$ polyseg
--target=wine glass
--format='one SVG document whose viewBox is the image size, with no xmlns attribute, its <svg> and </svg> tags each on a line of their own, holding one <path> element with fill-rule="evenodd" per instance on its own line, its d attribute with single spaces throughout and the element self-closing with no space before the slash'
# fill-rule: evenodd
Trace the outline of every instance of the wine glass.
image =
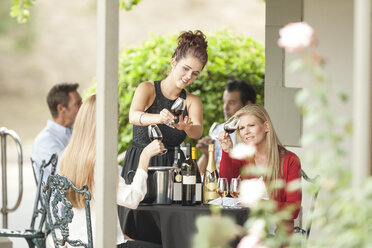
<svg viewBox="0 0 372 248">
<path fill-rule="evenodd" d="M 230 119 L 225 122 L 224 126 L 224 130 L 229 134 L 233 133 L 238 127 L 240 120 L 234 116 L 233 115 Z"/>
<path fill-rule="evenodd" d="M 185 105 L 185 100 L 183 98 L 179 97 L 178 97 L 175 101 L 171 107 L 171 112 L 178 117 L 182 114 L 185 109 L 186 103 Z"/>
<path fill-rule="evenodd" d="M 172 105 L 170 111 L 173 114 L 178 118 L 183 112 L 186 106 L 184 98 L 178 97 Z M 176 128 L 171 124 L 167 123 L 166 125 L 172 128 Z M 178 120 L 179 119 L 175 120 L 178 121 Z"/>
<path fill-rule="evenodd" d="M 161 141 L 163 138 L 163 137 L 162 133 L 159 127 L 155 124 L 156 125 L 149 125 L 148 128 L 148 135 L 151 141 L 155 140 L 156 139 Z M 165 148 L 162 152 L 162 154 L 160 155 L 162 155 L 166 153 L 167 153 L 167 149 Z"/>
<path fill-rule="evenodd" d="M 219 196 L 220 194 L 221 200 L 221 207 L 223 207 L 223 197 L 227 195 L 228 191 L 228 183 L 227 178 L 218 178 L 217 184 L 217 188 L 216 191 Z"/>
<path fill-rule="evenodd" d="M 217 140 L 219 134 L 219 130 L 218 126 L 219 124 L 218 122 L 214 122 L 210 128 L 209 131 L 209 136 L 212 138 L 210 139 Z"/>
<path fill-rule="evenodd" d="M 238 198 L 239 196 L 239 189 L 240 179 L 238 178 L 233 178 L 231 179 L 230 188 L 230 195 L 235 198 Z"/>
</svg>

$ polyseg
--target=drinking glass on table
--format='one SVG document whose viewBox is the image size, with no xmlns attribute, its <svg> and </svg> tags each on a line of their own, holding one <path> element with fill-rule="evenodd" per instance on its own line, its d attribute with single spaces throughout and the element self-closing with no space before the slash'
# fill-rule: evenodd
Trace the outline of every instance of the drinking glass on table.
<svg viewBox="0 0 372 248">
<path fill-rule="evenodd" d="M 233 133 L 238 127 L 240 120 L 234 116 L 233 115 L 230 119 L 225 122 L 224 127 L 225 132 L 227 132 L 229 134 Z"/>
<path fill-rule="evenodd" d="M 239 190 L 240 178 L 233 178 L 231 179 L 230 188 L 230 195 L 234 198 L 238 198 L 239 196 Z"/>
<path fill-rule="evenodd" d="M 229 189 L 228 188 L 228 183 L 227 178 L 218 178 L 217 184 L 217 188 L 216 191 L 219 196 L 220 194 L 221 200 L 221 208 L 223 205 L 223 197 L 227 195 Z"/>
<path fill-rule="evenodd" d="M 152 141 L 156 139 L 161 141 L 163 138 L 162 132 L 161 131 L 159 127 L 155 124 L 156 125 L 149 125 L 148 128 L 148 135 L 150 140 Z M 165 148 L 161 154 L 162 155 L 166 153 L 167 153 L 167 149 Z"/>
</svg>

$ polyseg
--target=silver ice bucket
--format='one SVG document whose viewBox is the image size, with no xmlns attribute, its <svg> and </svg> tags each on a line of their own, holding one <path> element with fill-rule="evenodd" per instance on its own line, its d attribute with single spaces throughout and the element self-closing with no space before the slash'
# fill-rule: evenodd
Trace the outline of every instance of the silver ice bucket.
<svg viewBox="0 0 372 248">
<path fill-rule="evenodd" d="M 173 196 L 173 173 L 174 167 L 167 166 L 163 166 L 161 167 L 149 167 L 148 170 L 149 181 L 153 181 L 153 183 L 148 183 L 148 187 L 154 187 L 152 188 L 154 189 L 148 188 L 148 192 L 154 192 L 154 196 L 155 200 L 151 203 L 157 205 L 172 204 Z"/>
</svg>

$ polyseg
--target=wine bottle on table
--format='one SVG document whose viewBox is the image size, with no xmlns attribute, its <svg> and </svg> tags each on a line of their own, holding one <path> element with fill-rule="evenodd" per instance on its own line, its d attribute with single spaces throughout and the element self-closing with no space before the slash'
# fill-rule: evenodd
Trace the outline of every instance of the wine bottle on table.
<svg viewBox="0 0 372 248">
<path fill-rule="evenodd" d="M 189 143 L 187 144 L 186 153 L 186 159 L 182 164 L 182 205 L 187 206 L 195 205 L 195 201 L 196 181 L 196 169 L 197 165 L 195 163 L 192 159 L 191 152 L 191 144 Z"/>
<path fill-rule="evenodd" d="M 192 147 L 192 159 L 196 165 L 196 187 L 195 200 L 197 205 L 201 204 L 202 202 L 202 181 L 200 171 L 198 167 L 196 157 L 197 159 L 197 152 L 196 147 Z"/>
<path fill-rule="evenodd" d="M 219 196 L 216 191 L 217 189 L 218 174 L 217 171 L 214 158 L 214 153 L 215 149 L 214 144 L 209 144 L 208 151 L 209 155 L 208 158 L 208 162 L 205 175 L 204 174 L 203 191 L 203 202 L 204 204 L 208 204 L 208 202 L 215 199 L 219 197 Z"/>
<path fill-rule="evenodd" d="M 175 147 L 174 156 L 174 161 L 172 166 L 176 169 L 174 169 L 173 180 L 173 203 L 177 204 L 181 204 L 182 200 L 182 182 L 181 167 L 181 163 L 180 152 L 183 152 L 178 148 L 180 147 Z"/>
</svg>

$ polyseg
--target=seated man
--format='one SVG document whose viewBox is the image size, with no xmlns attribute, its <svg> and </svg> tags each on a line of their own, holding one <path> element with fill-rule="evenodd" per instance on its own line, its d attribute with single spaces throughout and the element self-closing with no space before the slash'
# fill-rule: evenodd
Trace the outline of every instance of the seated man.
<svg viewBox="0 0 372 248">
<path fill-rule="evenodd" d="M 232 80 L 227 83 L 225 89 L 223 96 L 223 106 L 224 116 L 225 122 L 232 116 L 240 109 L 246 105 L 253 103 L 256 103 L 256 92 L 253 86 L 249 83 L 245 81 L 241 80 Z M 208 159 L 208 143 L 215 143 L 215 161 L 218 171 L 222 153 L 222 149 L 218 142 L 215 142 L 208 135 L 199 140 L 196 146 L 203 153 L 198 162 L 198 166 L 201 174 L 204 174 L 206 170 Z M 218 133 L 223 131 L 224 122 L 217 127 Z M 235 146 L 235 132 L 229 135 L 233 141 Z"/>
<path fill-rule="evenodd" d="M 62 151 L 68 144 L 72 131 L 72 127 L 81 104 L 81 98 L 77 90 L 79 85 L 76 83 L 72 84 L 68 83 L 61 83 L 52 87 L 47 96 L 47 103 L 51 113 L 53 120 L 48 120 L 47 125 L 37 136 L 32 147 L 32 154 L 31 156 L 36 165 L 35 172 L 37 180 L 39 180 L 39 171 L 43 160 L 48 162 L 52 154 L 57 153 L 59 159 Z M 49 166 L 44 172 L 44 178 L 47 179 L 51 172 Z M 56 172 L 59 173 L 59 161 L 58 162 Z"/>
</svg>

